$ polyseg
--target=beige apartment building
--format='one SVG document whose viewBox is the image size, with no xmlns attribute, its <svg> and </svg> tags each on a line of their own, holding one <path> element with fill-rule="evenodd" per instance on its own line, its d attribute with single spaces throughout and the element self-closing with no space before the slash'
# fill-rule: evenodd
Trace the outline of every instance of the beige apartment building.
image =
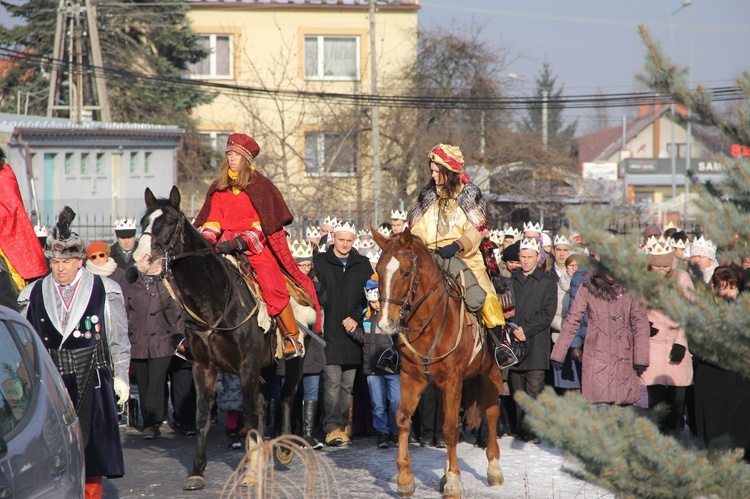
<svg viewBox="0 0 750 499">
<path fill-rule="evenodd" d="M 212 82 L 217 95 L 213 102 L 195 109 L 201 133 L 205 133 L 217 149 L 222 150 L 229 134 L 238 131 L 254 136 L 262 149 L 258 158 L 258 169 L 271 178 L 281 190 L 295 215 L 295 229 L 318 222 L 325 216 L 354 219 L 363 225 L 374 222 L 374 188 L 370 142 L 371 112 L 369 103 L 360 104 L 352 96 L 371 94 L 371 21 L 369 0 L 265 0 L 261 1 L 189 0 L 192 28 L 211 52 L 209 57 L 189 68 L 186 77 Z M 377 0 L 374 14 L 375 54 L 378 86 L 382 93 L 393 93 L 397 74 L 416 60 L 418 0 Z M 384 215 L 390 205 L 378 210 Z"/>
</svg>

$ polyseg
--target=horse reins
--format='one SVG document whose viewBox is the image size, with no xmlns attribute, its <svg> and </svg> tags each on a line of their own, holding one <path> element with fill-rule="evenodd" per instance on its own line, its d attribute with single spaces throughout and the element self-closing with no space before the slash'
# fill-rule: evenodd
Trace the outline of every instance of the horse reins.
<svg viewBox="0 0 750 499">
<path fill-rule="evenodd" d="M 171 269 L 170 263 L 180 259 L 192 256 L 200 256 L 214 252 L 213 248 L 207 248 L 181 253 L 177 255 L 172 254 L 179 239 L 184 245 L 184 223 L 188 223 L 184 214 L 180 213 L 180 221 L 175 227 L 167 244 L 152 232 L 143 232 L 142 235 L 148 235 L 160 248 L 164 254 L 164 273 L 162 280 L 169 293 L 186 311 L 191 317 L 201 324 L 208 327 L 212 331 L 230 331 L 238 328 L 247 322 L 257 312 L 258 306 L 257 302 L 244 319 L 237 325 L 230 327 L 219 327 L 236 301 L 239 293 L 232 293 L 235 284 L 230 280 L 231 288 L 228 293 L 226 303 L 223 311 L 219 318 L 212 324 L 203 319 L 186 304 L 179 289 L 174 283 L 175 279 Z"/>
<path fill-rule="evenodd" d="M 442 323 L 426 355 L 420 354 L 414 347 L 406 334 L 423 331 L 429 325 L 434 318 L 439 307 L 434 307 L 428 318 L 420 328 L 413 329 L 406 326 L 419 306 L 437 289 L 439 281 L 415 302 L 411 304 L 411 299 L 416 293 L 419 280 L 419 275 L 417 261 L 417 256 L 414 252 L 398 251 L 390 251 L 382 250 L 384 254 L 402 255 L 411 259 L 411 271 L 409 288 L 403 300 L 397 300 L 389 298 L 379 298 L 380 302 L 393 304 L 401 307 L 398 322 L 399 329 L 398 334 L 406 347 L 420 359 L 426 375 L 430 380 L 431 376 L 429 366 L 445 358 L 454 352 L 458 347 L 462 338 L 465 303 L 460 299 L 461 305 L 459 328 L 456 342 L 451 350 L 438 357 L 430 358 L 436 348 L 445 328 L 445 319 Z M 445 301 L 443 317 L 447 316 L 451 296 L 446 286 L 440 299 Z"/>
</svg>

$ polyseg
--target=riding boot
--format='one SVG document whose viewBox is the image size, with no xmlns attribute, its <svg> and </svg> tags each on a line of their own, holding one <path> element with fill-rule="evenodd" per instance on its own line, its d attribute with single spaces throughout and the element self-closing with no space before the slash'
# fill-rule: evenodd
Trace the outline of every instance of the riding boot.
<svg viewBox="0 0 750 499">
<path fill-rule="evenodd" d="M 515 365 L 518 361 L 517 357 L 509 346 L 501 342 L 497 345 L 488 330 L 487 338 L 491 353 L 494 352 L 494 358 L 498 366 L 502 369 Z M 492 330 L 496 337 L 500 338 L 502 334 L 502 327 L 498 326 Z"/>
<path fill-rule="evenodd" d="M 303 438 L 307 443 L 307 447 L 318 451 L 324 447 L 323 443 L 317 441 L 313 435 L 314 429 L 314 423 L 317 411 L 318 402 L 313 400 L 305 400 L 303 403 Z"/>
<path fill-rule="evenodd" d="M 282 333 L 283 339 L 283 355 L 284 359 L 290 359 L 301 356 L 303 352 L 301 343 L 299 341 L 299 330 L 290 303 L 288 303 L 280 313 L 275 317 L 278 326 Z"/>
</svg>

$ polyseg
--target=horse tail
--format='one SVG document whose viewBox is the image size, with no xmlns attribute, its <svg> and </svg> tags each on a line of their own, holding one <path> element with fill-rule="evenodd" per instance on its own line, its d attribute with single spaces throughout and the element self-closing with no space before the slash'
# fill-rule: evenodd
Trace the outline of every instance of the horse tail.
<svg viewBox="0 0 750 499">
<path fill-rule="evenodd" d="M 481 425 L 484 412 L 484 402 L 485 398 L 483 388 L 483 377 L 478 375 L 464 381 L 464 389 L 463 402 L 464 414 L 463 418 L 469 430 L 478 429 Z"/>
</svg>

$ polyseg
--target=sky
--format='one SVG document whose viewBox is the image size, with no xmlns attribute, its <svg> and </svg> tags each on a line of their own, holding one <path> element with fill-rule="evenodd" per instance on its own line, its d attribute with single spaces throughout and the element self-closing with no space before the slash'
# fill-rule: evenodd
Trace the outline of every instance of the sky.
<svg viewBox="0 0 750 499">
<path fill-rule="evenodd" d="M 644 69 L 645 47 L 636 28 L 643 23 L 666 52 L 670 54 L 670 20 L 673 24 L 673 51 L 675 62 L 689 67 L 692 59 L 693 82 L 709 87 L 732 85 L 734 80 L 744 69 L 750 69 L 750 0 L 693 0 L 690 5 L 680 9 L 684 0 L 420 0 L 419 27 L 471 30 L 472 25 L 483 26 L 482 39 L 496 47 L 509 47 L 512 55 L 519 58 L 510 65 L 507 72 L 517 75 L 515 91 L 520 94 L 532 94 L 535 79 L 545 60 L 549 62 L 559 84 L 563 84 L 567 95 L 593 94 L 599 86 L 608 94 L 639 90 L 634 76 Z M 565 111 L 566 119 L 579 118 L 579 129 L 592 119 L 590 110 L 581 109 Z"/>
</svg>

